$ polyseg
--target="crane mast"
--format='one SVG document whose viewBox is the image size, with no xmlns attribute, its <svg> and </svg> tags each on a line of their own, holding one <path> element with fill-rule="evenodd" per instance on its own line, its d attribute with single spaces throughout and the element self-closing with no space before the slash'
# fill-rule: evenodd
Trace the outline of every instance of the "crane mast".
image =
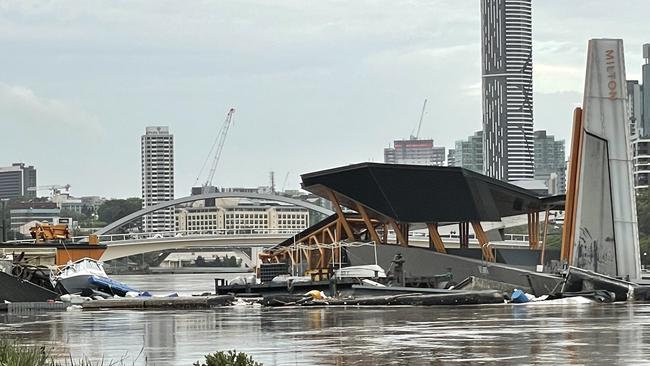
<svg viewBox="0 0 650 366">
<path fill-rule="evenodd" d="M 422 125 L 423 119 L 423 115 L 424 117 L 427 101 L 427 99 L 425 99 L 423 105 L 419 122 L 417 130 L 415 137 L 416 140 L 419 139 L 420 131 Z"/>
<path fill-rule="evenodd" d="M 234 108 L 230 108 L 228 112 L 225 120 L 219 132 L 216 142 L 216 149 L 214 157 L 206 180 L 203 186 L 211 186 L 221 154 L 225 141 L 235 110 Z"/>
</svg>

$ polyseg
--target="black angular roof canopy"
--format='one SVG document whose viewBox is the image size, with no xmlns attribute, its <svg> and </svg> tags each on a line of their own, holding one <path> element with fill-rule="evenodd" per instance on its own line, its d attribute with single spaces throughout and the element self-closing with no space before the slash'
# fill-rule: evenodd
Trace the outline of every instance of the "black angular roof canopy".
<svg viewBox="0 0 650 366">
<path fill-rule="evenodd" d="M 565 196 L 559 196 L 542 198 L 530 191 L 459 167 L 447 167 L 370 163 L 361 163 L 302 175 L 303 188 L 315 194 L 329 199 L 328 190 L 333 191 L 342 205 L 356 211 L 357 202 L 369 209 L 369 215 L 379 219 L 390 218 L 403 223 L 482 221 L 498 221 L 503 217 L 527 213 L 531 210 L 542 210 L 553 202 L 562 205 Z"/>
</svg>

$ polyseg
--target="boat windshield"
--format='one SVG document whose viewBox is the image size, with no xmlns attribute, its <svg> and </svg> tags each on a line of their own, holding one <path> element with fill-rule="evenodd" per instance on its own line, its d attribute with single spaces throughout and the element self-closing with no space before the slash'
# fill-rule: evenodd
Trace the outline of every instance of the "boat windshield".
<svg viewBox="0 0 650 366">
<path fill-rule="evenodd" d="M 101 264 L 93 260 L 85 259 L 73 263 L 68 265 L 62 269 L 61 268 L 60 275 L 65 276 L 73 275 L 79 273 L 84 273 L 101 275 L 105 276 L 104 270 Z"/>
</svg>

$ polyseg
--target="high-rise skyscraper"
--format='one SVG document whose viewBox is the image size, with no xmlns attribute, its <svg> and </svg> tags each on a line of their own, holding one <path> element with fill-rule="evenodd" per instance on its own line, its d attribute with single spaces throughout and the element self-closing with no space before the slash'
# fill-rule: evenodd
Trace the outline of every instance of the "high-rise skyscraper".
<svg viewBox="0 0 650 366">
<path fill-rule="evenodd" d="M 650 185 L 650 44 L 643 44 L 643 53 L 644 63 L 642 66 L 642 85 L 636 80 L 627 80 L 627 114 L 629 118 L 629 128 L 631 140 L 631 148 L 633 156 L 633 176 L 635 189 L 647 189 Z"/>
<path fill-rule="evenodd" d="M 494 178 L 510 181 L 534 178 L 533 108 L 532 57 L 532 37 L 531 0 L 481 0 L 482 88 L 484 166 L 485 174 Z"/>
<path fill-rule="evenodd" d="M 642 103 L 643 107 L 642 112 L 642 122 L 638 129 L 640 130 L 639 137 L 650 137 L 650 44 L 643 44 L 643 53 L 644 63 L 642 66 L 642 81 L 644 90 L 643 94 Z"/>
<path fill-rule="evenodd" d="M 535 173 L 535 179 L 545 182 L 549 194 L 563 194 L 566 190 L 566 167 L 565 144 L 565 140 L 556 140 L 553 135 L 548 135 L 546 130 L 534 131 Z"/>
<path fill-rule="evenodd" d="M 168 126 L 146 127 L 146 134 L 141 136 L 142 187 L 143 207 L 152 206 L 161 202 L 174 199 L 174 168 L 173 135 L 169 133 Z M 144 232 L 171 231 L 175 228 L 174 208 L 167 208 L 145 216 L 144 221 Z"/>
<path fill-rule="evenodd" d="M 430 165 L 435 165 L 440 166 L 444 165 L 445 159 L 445 147 L 435 147 L 432 139 L 420 139 L 413 138 L 406 140 L 394 140 L 394 148 L 384 148 L 384 163 L 401 164 Z"/>
<path fill-rule="evenodd" d="M 447 158 L 447 166 L 456 166 L 456 159 L 455 157 L 456 153 L 455 149 L 448 149 Z"/>
<path fill-rule="evenodd" d="M 467 138 L 467 140 L 459 140 L 455 142 L 455 152 L 456 165 L 476 172 L 483 173 L 483 163 L 484 159 L 483 152 L 483 144 L 482 131 L 477 131 L 474 135 Z"/>
<path fill-rule="evenodd" d="M 27 166 L 23 163 L 14 163 L 10 166 L 6 167 L 0 167 L 0 199 L 7 198 L 25 197 L 30 198 L 36 197 L 36 190 L 30 190 L 29 187 L 36 187 L 36 169 L 32 166 Z"/>
</svg>

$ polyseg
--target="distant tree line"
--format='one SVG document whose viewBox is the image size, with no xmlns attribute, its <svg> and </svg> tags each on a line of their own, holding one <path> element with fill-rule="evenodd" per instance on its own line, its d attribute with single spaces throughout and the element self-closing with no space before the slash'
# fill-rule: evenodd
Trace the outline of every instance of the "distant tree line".
<svg viewBox="0 0 650 366">
<path fill-rule="evenodd" d="M 227 257 L 229 256 L 218 257 L 218 256 L 211 260 L 207 260 L 202 256 L 199 255 L 195 260 L 194 266 L 199 267 L 241 267 L 242 260 L 238 259 L 234 256 Z"/>
<path fill-rule="evenodd" d="M 650 189 L 646 188 L 637 193 L 636 201 L 637 207 L 637 211 L 639 238 L 641 260 L 642 264 L 646 265 L 650 264 Z"/>
</svg>

